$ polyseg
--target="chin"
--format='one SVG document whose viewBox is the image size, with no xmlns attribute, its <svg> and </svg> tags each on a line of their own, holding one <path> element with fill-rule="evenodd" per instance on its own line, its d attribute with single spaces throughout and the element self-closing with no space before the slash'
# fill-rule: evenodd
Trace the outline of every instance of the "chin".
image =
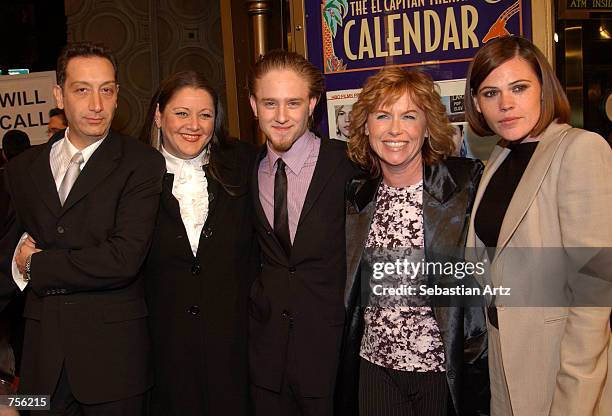
<svg viewBox="0 0 612 416">
<path fill-rule="evenodd" d="M 270 140 L 271 145 L 273 149 L 279 152 L 285 152 L 289 150 L 292 146 L 295 141 L 289 138 L 285 138 L 287 139 L 280 139 Z"/>
</svg>

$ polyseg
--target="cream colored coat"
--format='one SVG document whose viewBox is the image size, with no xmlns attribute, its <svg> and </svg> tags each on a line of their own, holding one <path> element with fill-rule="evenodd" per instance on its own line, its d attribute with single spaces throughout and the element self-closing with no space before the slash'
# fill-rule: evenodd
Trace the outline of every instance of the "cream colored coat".
<svg viewBox="0 0 612 416">
<path fill-rule="evenodd" d="M 559 278 L 559 266 L 547 271 L 533 259 L 525 258 L 517 260 L 511 247 L 612 247 L 612 152 L 608 144 L 598 135 L 563 124 L 552 123 L 540 137 L 538 145 L 513 196 L 503 221 L 494 260 L 490 266 L 492 283 L 522 289 L 563 285 L 571 291 L 579 291 L 581 286 Z M 610 327 L 610 308 L 548 307 L 502 307 L 498 308 L 499 338 L 499 351 L 491 351 L 501 357 L 513 416 L 562 416 L 612 415 L 612 368 L 608 369 L 612 354 Z M 475 234 L 474 219 L 484 192 L 492 176 L 509 153 L 509 149 L 497 146 L 489 159 L 477 193 L 467 240 L 468 247 L 476 247 L 476 253 L 484 254 L 483 244 Z M 511 408 L 507 403 L 496 403 L 492 400 L 492 416 L 508 413 L 497 409 Z M 503 374 L 491 374 L 492 380 L 503 378 Z M 506 387 L 492 385 L 492 389 Z"/>
</svg>

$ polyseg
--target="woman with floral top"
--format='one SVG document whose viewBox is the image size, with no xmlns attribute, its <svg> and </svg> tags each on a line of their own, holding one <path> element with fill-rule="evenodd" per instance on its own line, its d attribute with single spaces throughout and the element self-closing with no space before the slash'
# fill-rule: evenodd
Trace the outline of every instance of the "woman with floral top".
<svg viewBox="0 0 612 416">
<path fill-rule="evenodd" d="M 386 68 L 368 79 L 351 114 L 352 134 L 349 144 L 349 157 L 368 172 L 367 176 L 350 182 L 347 189 L 347 283 L 345 296 L 348 316 L 338 381 L 338 413 L 349 415 L 412 415 L 427 416 L 488 414 L 488 389 L 485 321 L 482 307 L 445 307 L 425 299 L 380 296 L 381 286 L 389 286 L 392 282 L 377 279 L 367 268 L 382 260 L 391 263 L 411 257 L 415 261 L 424 254 L 421 262 L 437 260 L 449 253 L 462 254 L 466 235 L 468 218 L 482 169 L 480 161 L 452 157 L 454 128 L 449 124 L 444 107 L 430 77 L 423 72 L 392 68 Z M 431 276 L 422 275 L 411 283 L 427 281 Z M 410 283 L 410 277 L 403 276 L 397 283 Z"/>
</svg>

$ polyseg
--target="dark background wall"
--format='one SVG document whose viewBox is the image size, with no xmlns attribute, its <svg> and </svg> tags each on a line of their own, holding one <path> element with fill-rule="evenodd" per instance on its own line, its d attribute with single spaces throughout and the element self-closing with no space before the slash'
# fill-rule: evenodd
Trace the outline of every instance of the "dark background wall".
<svg viewBox="0 0 612 416">
<path fill-rule="evenodd" d="M 28 68 L 32 71 L 46 71 L 55 69 L 57 55 L 66 42 L 66 18 L 64 12 L 64 0 L 2 0 L 0 4 L 0 69 L 4 74 L 10 68 Z"/>
<path fill-rule="evenodd" d="M 219 0 L 3 0 L 0 4 L 0 35 L 3 43 L 0 49 L 0 69 L 17 68 L 28 68 L 33 72 L 55 69 L 57 56 L 67 41 L 89 41 L 102 42 L 113 50 L 119 62 L 119 81 L 120 85 L 119 104 L 113 125 L 113 129 L 135 136 L 140 133 L 150 99 L 162 79 L 177 70 L 192 69 L 203 71 L 225 102 L 225 85 L 221 23 Z"/>
</svg>

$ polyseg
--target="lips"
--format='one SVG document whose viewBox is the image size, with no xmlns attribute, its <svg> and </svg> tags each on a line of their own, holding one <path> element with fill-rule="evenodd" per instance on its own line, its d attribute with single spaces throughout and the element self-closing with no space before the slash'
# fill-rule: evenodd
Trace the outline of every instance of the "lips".
<svg viewBox="0 0 612 416">
<path fill-rule="evenodd" d="M 507 117 L 505 118 L 500 120 L 498 123 L 499 124 L 503 127 L 513 127 L 520 118 L 521 117 Z"/>
<path fill-rule="evenodd" d="M 85 120 L 90 124 L 101 124 L 104 120 L 104 118 L 86 117 L 85 116 Z"/>
<path fill-rule="evenodd" d="M 189 142 L 196 142 L 200 139 L 201 135 L 197 134 L 181 133 L 181 137 L 185 140 Z"/>
<path fill-rule="evenodd" d="M 404 147 L 408 144 L 408 142 L 400 141 L 383 141 L 382 143 L 386 146 L 391 148 L 394 149 L 400 149 Z"/>
<path fill-rule="evenodd" d="M 290 130 L 291 127 L 289 126 L 273 126 L 272 128 L 278 131 L 285 132 L 289 130 Z"/>
</svg>

